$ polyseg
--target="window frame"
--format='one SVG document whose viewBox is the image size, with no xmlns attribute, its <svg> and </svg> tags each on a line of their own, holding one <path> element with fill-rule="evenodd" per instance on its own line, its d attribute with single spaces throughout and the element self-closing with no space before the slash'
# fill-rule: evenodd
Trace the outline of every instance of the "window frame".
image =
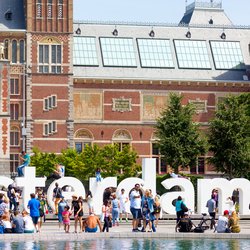
<svg viewBox="0 0 250 250">
<path fill-rule="evenodd" d="M 61 43 L 39 43 L 38 46 L 38 73 L 45 74 L 61 74 L 63 69 L 62 65 L 63 55 L 63 47 Z"/>
</svg>

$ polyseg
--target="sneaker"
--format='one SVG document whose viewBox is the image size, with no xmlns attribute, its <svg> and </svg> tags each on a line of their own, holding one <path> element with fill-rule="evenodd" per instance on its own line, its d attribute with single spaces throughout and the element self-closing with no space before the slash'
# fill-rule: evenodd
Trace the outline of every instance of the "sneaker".
<svg viewBox="0 0 250 250">
<path fill-rule="evenodd" d="M 128 222 L 128 218 L 126 218 L 126 222 Z"/>
<path fill-rule="evenodd" d="M 132 229 L 132 232 L 139 232 L 138 228 L 136 229 Z"/>
</svg>

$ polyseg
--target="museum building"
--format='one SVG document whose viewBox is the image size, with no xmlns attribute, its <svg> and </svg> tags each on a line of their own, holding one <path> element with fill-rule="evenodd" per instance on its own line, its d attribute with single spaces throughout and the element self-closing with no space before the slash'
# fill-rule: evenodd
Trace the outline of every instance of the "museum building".
<svg viewBox="0 0 250 250">
<path fill-rule="evenodd" d="M 18 154 L 23 149 L 30 153 L 35 146 L 42 151 L 60 153 L 62 149 L 73 148 L 80 152 L 87 145 L 118 144 L 121 151 L 124 146 L 129 145 L 138 153 L 140 163 L 143 157 L 152 157 L 157 159 L 156 173 L 166 173 L 167 167 L 157 147 L 154 127 L 156 120 L 167 103 L 171 92 L 183 94 L 183 104 L 193 103 L 196 109 L 194 120 L 201 125 L 201 129 L 206 130 L 219 102 L 230 94 L 237 94 L 250 91 L 250 26 L 237 26 L 232 23 L 223 10 L 221 2 L 195 2 L 186 6 L 185 13 L 178 24 L 156 23 L 141 23 L 73 21 L 73 0 L 9 0 L 0 5 L 0 41 L 2 52 L 0 62 L 0 109 L 0 174 L 8 174 L 16 171 L 19 161 Z M 190 173 L 205 174 L 213 174 L 212 168 L 207 165 L 205 160 L 207 155 L 199 156 L 197 167 L 189 169 Z"/>
</svg>

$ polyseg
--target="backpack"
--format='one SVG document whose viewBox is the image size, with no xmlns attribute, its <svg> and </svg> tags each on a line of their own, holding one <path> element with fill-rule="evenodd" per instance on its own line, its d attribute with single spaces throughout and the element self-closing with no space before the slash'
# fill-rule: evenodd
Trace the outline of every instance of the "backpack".
<svg viewBox="0 0 250 250">
<path fill-rule="evenodd" d="M 183 212 L 188 212 L 188 209 L 186 205 L 182 202 L 181 204 L 181 208 Z"/>
<path fill-rule="evenodd" d="M 193 232 L 198 233 L 204 233 L 204 229 L 203 228 L 198 226 L 199 227 L 195 227 L 193 231 Z"/>
</svg>

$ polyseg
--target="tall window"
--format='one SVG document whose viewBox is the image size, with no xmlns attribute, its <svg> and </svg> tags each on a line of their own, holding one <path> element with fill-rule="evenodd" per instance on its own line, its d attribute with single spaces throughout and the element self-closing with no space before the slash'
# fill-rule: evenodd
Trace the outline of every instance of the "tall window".
<svg viewBox="0 0 250 250">
<path fill-rule="evenodd" d="M 16 127 L 12 127 L 10 131 L 10 146 L 19 146 L 19 129 Z"/>
<path fill-rule="evenodd" d="M 42 73 L 61 73 L 61 60 L 62 54 L 61 49 L 61 45 L 39 45 L 39 72 Z"/>
<path fill-rule="evenodd" d="M 58 0 L 58 18 L 63 18 L 63 0 Z"/>
<path fill-rule="evenodd" d="M 16 40 L 12 40 L 12 63 L 17 63 L 17 41 Z"/>
<path fill-rule="evenodd" d="M 25 44 L 24 40 L 20 40 L 20 44 L 19 42 L 20 46 L 19 56 L 20 58 L 19 59 L 20 63 L 24 63 L 25 61 Z"/>
<path fill-rule="evenodd" d="M 10 104 L 10 116 L 11 120 L 18 120 L 19 116 L 19 104 Z"/>
<path fill-rule="evenodd" d="M 11 78 L 10 81 L 10 95 L 17 95 L 21 94 L 19 92 L 19 79 L 17 79 Z"/>
<path fill-rule="evenodd" d="M 156 172 L 160 174 L 162 173 L 166 173 L 167 171 L 167 166 L 166 162 L 161 156 L 159 148 L 157 144 L 153 142 L 152 143 L 152 148 L 151 155 L 152 153 L 152 158 L 155 158 L 156 160 Z"/>
<path fill-rule="evenodd" d="M 17 170 L 17 168 L 19 164 L 19 155 L 17 154 L 10 154 L 10 171 L 12 172 L 16 172 Z"/>
<path fill-rule="evenodd" d="M 9 59 L 9 41 L 7 38 L 4 42 L 4 55 L 5 59 Z"/>
<path fill-rule="evenodd" d="M 48 18 L 52 18 L 52 0 L 48 0 L 47 5 L 47 16 Z"/>
<path fill-rule="evenodd" d="M 42 16 L 42 5 L 41 0 L 36 0 L 36 17 L 41 18 Z"/>
</svg>

